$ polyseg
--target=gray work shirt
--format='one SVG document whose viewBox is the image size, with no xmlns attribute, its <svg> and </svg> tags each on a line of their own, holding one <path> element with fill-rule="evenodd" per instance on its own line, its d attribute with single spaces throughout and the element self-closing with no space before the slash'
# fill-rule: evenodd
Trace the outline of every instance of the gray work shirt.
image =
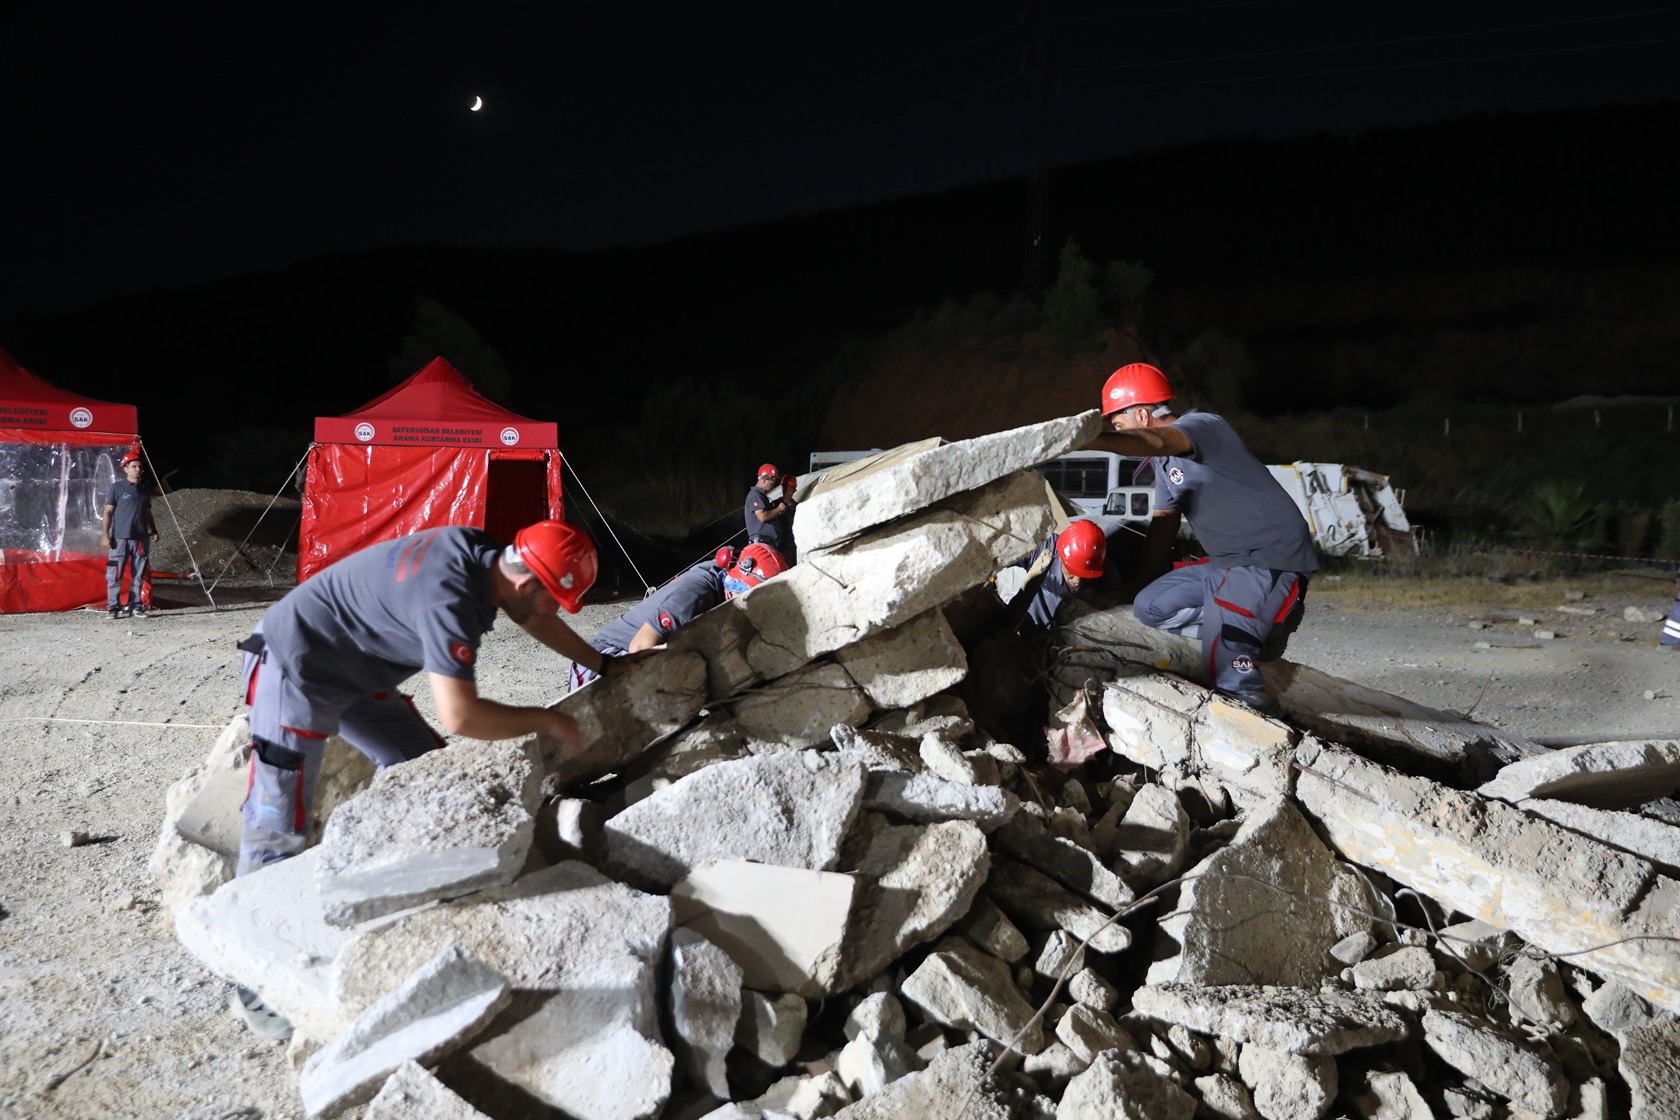
<svg viewBox="0 0 1680 1120">
<path fill-rule="evenodd" d="M 120 478 L 112 485 L 106 504 L 112 508 L 111 536 L 113 540 L 132 539 L 141 539 L 150 537 L 152 521 L 150 512 L 151 496 L 137 484 Z"/>
<path fill-rule="evenodd" d="M 1156 458 L 1156 509 L 1177 509 L 1188 521 L 1213 563 L 1221 567 L 1248 566 L 1300 573 L 1313 573 L 1319 566 L 1308 525 L 1293 501 L 1222 416 L 1192 410 L 1173 423 L 1193 444 L 1188 455 Z"/>
<path fill-rule="evenodd" d="M 680 573 L 652 595 L 601 628 L 590 640 L 591 646 L 603 652 L 628 652 L 631 641 L 644 625 L 651 625 L 658 634 L 661 642 L 686 623 L 724 601 L 723 572 L 713 560 L 707 560 Z"/>
<path fill-rule="evenodd" d="M 757 511 L 768 511 L 771 507 L 767 491 L 755 486 L 749 490 L 744 507 L 744 515 L 748 539 L 753 543 L 762 543 L 775 549 L 785 557 L 788 553 L 783 542 L 791 542 L 792 510 L 783 513 L 775 520 L 760 522 L 756 516 Z"/>
<path fill-rule="evenodd" d="M 420 670 L 472 681 L 481 637 L 492 628 L 498 609 L 490 603 L 491 572 L 502 547 L 482 529 L 446 526 L 370 546 L 338 562 L 298 586 L 264 614 L 261 627 L 268 652 L 265 668 L 278 667 L 318 713 L 334 712 L 374 692 L 389 691 Z"/>
<path fill-rule="evenodd" d="M 1066 583 L 1066 574 L 1059 555 L 1055 551 L 1057 534 L 1052 534 L 1032 554 L 1024 564 L 1029 570 L 1048 549 L 1051 555 L 1050 563 L 1029 605 L 1026 620 L 1040 629 L 1048 631 L 1061 605 L 1078 594 Z"/>
</svg>

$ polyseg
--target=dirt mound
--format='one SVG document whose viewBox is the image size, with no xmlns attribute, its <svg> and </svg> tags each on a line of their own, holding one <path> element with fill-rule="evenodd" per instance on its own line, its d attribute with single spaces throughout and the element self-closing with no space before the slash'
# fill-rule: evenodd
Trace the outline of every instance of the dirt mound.
<svg viewBox="0 0 1680 1120">
<path fill-rule="evenodd" d="M 275 577 L 289 579 L 295 574 L 295 558 L 301 503 L 298 499 L 242 490 L 182 489 L 154 499 L 154 514 L 161 537 L 152 550 L 152 565 L 156 572 L 190 574 L 195 560 L 206 581 L 214 581 L 226 566 L 226 579 L 265 574 L 272 570 Z"/>
</svg>

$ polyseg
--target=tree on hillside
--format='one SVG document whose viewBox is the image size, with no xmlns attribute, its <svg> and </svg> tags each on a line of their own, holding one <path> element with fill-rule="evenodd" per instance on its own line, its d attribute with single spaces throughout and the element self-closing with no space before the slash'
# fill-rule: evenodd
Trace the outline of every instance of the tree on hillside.
<svg viewBox="0 0 1680 1120">
<path fill-rule="evenodd" d="M 448 361 L 486 397 L 505 405 L 511 397 L 512 379 L 499 352 L 485 342 L 470 323 L 435 299 L 422 296 L 417 299 L 414 330 L 402 340 L 398 353 L 388 363 L 392 381 L 400 382 L 440 355 Z"/>
<path fill-rule="evenodd" d="M 1114 316 L 1117 325 L 1123 328 L 1137 325 L 1141 319 L 1143 298 L 1154 280 L 1154 271 L 1141 261 L 1110 261 L 1106 267 L 1102 288 L 1102 302 L 1104 310 Z"/>
<path fill-rule="evenodd" d="M 1101 298 L 1095 285 L 1097 268 L 1083 255 L 1075 241 L 1070 236 L 1061 250 L 1057 279 L 1045 297 L 1044 308 L 1047 328 L 1057 349 L 1064 354 L 1073 354 L 1087 347 L 1102 324 L 1100 310 Z"/>
</svg>

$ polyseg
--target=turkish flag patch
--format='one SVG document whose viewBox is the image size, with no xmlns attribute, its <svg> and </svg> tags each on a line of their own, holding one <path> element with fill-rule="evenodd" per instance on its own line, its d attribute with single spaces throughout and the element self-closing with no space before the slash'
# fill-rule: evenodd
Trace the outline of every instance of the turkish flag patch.
<svg viewBox="0 0 1680 1120">
<path fill-rule="evenodd" d="M 474 650 L 464 642 L 454 642 L 451 646 L 451 655 L 458 662 L 462 664 L 472 664 L 474 657 Z"/>
<path fill-rule="evenodd" d="M 658 618 L 659 625 L 663 632 L 670 633 L 677 627 L 673 618 L 668 612 L 661 612 Z"/>
</svg>

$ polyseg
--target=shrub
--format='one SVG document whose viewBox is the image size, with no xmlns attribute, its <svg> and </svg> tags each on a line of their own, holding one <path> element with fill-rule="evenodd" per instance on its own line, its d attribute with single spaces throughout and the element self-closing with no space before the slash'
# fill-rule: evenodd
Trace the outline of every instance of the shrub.
<svg viewBox="0 0 1680 1120">
<path fill-rule="evenodd" d="M 1553 480 L 1537 483 L 1522 499 L 1520 510 L 1522 520 L 1521 537 L 1542 548 L 1563 549 L 1579 546 L 1590 537 L 1594 521 L 1592 507 L 1582 498 L 1583 486 L 1580 482 Z"/>
<path fill-rule="evenodd" d="M 1044 309 L 1047 329 L 1058 351 L 1066 356 L 1086 349 L 1101 326 L 1100 297 L 1094 285 L 1096 269 L 1083 255 L 1073 239 L 1069 238 L 1061 252 L 1057 279 L 1045 297 Z"/>
</svg>

